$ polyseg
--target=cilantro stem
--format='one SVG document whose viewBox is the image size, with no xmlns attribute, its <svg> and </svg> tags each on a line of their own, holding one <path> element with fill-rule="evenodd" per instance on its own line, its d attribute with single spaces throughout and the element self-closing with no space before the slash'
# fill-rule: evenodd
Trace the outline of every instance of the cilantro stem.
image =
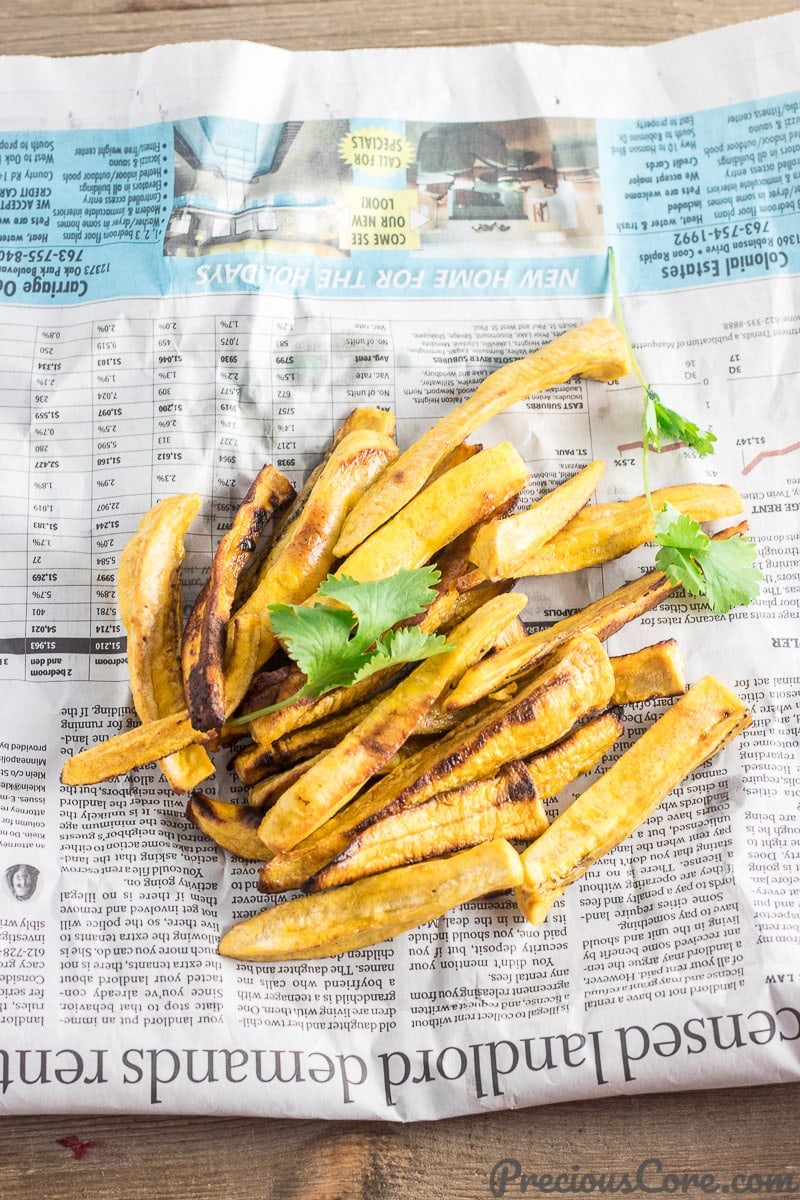
<svg viewBox="0 0 800 1200">
<path fill-rule="evenodd" d="M 653 397 L 652 389 L 646 379 L 634 352 L 630 340 L 624 318 L 619 289 L 615 255 L 613 247 L 609 247 L 607 253 L 615 319 L 626 345 L 634 372 L 639 382 L 645 397 L 645 407 L 642 418 L 642 470 L 644 493 L 651 516 L 655 520 L 656 513 L 652 499 L 650 479 L 650 464 L 649 459 L 651 442 L 648 424 L 647 406 Z"/>
</svg>

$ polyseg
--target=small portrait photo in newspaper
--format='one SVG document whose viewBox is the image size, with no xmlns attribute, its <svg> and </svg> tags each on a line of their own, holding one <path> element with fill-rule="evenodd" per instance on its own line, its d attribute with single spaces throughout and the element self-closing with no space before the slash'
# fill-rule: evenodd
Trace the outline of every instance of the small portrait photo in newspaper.
<svg viewBox="0 0 800 1200">
<path fill-rule="evenodd" d="M 13 897 L 19 901 L 25 901 L 31 899 L 36 891 L 39 874 L 39 869 L 28 863 L 15 863 L 6 869 L 5 878 L 8 889 Z"/>
</svg>

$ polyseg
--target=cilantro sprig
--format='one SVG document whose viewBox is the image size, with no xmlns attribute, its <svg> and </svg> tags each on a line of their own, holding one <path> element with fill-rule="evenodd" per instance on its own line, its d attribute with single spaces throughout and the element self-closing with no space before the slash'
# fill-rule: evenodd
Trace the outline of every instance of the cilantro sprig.
<svg viewBox="0 0 800 1200">
<path fill-rule="evenodd" d="M 318 588 L 316 595 L 335 604 L 316 603 L 309 605 L 272 604 L 269 608 L 271 629 L 307 679 L 302 687 L 288 698 L 235 719 L 234 724 L 243 723 L 286 707 L 298 700 L 318 697 L 336 688 L 350 686 L 386 668 L 429 658 L 450 648 L 444 636 L 428 634 L 413 625 L 394 629 L 397 623 L 423 613 L 436 596 L 435 585 L 441 576 L 434 567 L 398 571 L 388 579 L 361 583 L 349 577 L 328 576 Z"/>
<path fill-rule="evenodd" d="M 645 377 L 634 354 L 626 331 L 619 292 L 613 247 L 608 249 L 608 257 L 615 316 L 627 346 L 633 368 L 643 392 L 642 436 L 642 470 L 645 496 L 653 518 L 657 545 L 656 565 L 673 583 L 681 585 L 691 596 L 705 596 L 711 611 L 724 614 L 737 604 L 747 604 L 757 597 L 763 576 L 755 564 L 757 549 L 752 540 L 739 534 L 726 539 L 710 539 L 697 522 L 668 503 L 657 513 L 652 500 L 649 452 L 661 450 L 662 438 L 678 441 L 702 456 L 714 453 L 715 435 L 665 405 Z"/>
</svg>

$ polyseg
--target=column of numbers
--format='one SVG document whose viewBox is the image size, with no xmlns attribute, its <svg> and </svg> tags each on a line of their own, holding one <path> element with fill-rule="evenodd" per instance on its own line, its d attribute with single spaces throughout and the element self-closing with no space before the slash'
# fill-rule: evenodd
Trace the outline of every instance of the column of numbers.
<svg viewBox="0 0 800 1200">
<path fill-rule="evenodd" d="M 0 335 L 0 490 L 6 521 L 0 552 L 0 679 L 22 679 L 25 674 L 25 627 L 28 597 L 28 575 L 27 571 L 28 537 L 29 475 L 24 432 L 29 420 L 28 390 L 37 331 L 31 328 L 19 329 Z M 44 432 L 34 423 L 32 436 L 39 438 Z M 47 437 L 52 426 L 48 422 Z"/>
<path fill-rule="evenodd" d="M 30 464 L 28 548 L 29 600 L 25 625 L 27 678 L 49 679 L 84 678 L 88 640 L 87 615 L 89 608 L 89 531 L 87 517 L 92 461 L 91 430 L 92 426 L 90 337 L 87 325 L 79 324 L 68 327 L 44 326 L 37 328 L 30 383 L 31 424 L 34 434 Z"/>
<path fill-rule="evenodd" d="M 120 553 L 136 529 L 138 512 L 149 505 L 150 493 L 149 467 L 152 451 L 152 433 L 149 397 L 145 384 L 149 354 L 149 322 L 122 318 L 94 323 L 92 333 L 91 596 L 89 676 L 98 679 L 123 678 L 125 667 L 125 632 L 118 615 L 116 600 L 116 576 Z"/>
</svg>

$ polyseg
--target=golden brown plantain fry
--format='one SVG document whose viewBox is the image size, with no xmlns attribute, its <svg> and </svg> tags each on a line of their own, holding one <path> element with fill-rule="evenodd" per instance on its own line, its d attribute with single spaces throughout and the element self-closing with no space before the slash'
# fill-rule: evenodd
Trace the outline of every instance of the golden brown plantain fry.
<svg viewBox="0 0 800 1200">
<path fill-rule="evenodd" d="M 317 890 L 338 885 L 406 861 L 418 861 L 496 837 L 532 842 L 549 824 L 542 804 L 579 776 L 593 769 L 622 733 L 622 721 L 610 711 L 581 725 L 554 746 L 524 759 L 505 764 L 496 775 L 439 793 L 420 803 L 396 807 L 359 824 L 346 848 L 302 886 L 307 890 Z"/>
<path fill-rule="evenodd" d="M 472 559 L 486 579 L 499 579 L 533 574 L 528 568 L 543 546 L 570 522 L 591 497 L 604 470 L 604 463 L 598 459 L 525 510 L 499 520 L 487 522 L 477 531 L 470 550 Z"/>
<path fill-rule="evenodd" d="M 315 892 L 349 883 L 407 863 L 418 862 L 448 854 L 500 837 L 531 842 L 547 828 L 548 819 L 530 773 L 522 763 L 509 763 L 492 777 L 435 795 L 421 804 L 392 813 L 372 823 L 354 837 L 346 849 L 304 885 L 304 891 Z"/>
<path fill-rule="evenodd" d="M 409 737 L 438 696 L 491 646 L 499 627 L 516 616 L 526 601 L 521 595 L 501 595 L 491 600 L 448 635 L 450 649 L 417 665 L 411 673 L 376 703 L 367 716 L 325 755 L 324 759 L 283 794 L 265 815 L 259 834 L 273 851 L 286 851 L 313 832 L 375 774 Z"/>
<path fill-rule="evenodd" d="M 624 340 L 617 329 L 605 319 L 597 318 L 589 323 L 568 331 L 527 357 L 502 367 L 487 378 L 471 397 L 425 432 L 387 471 L 378 486 L 372 487 L 354 508 L 344 525 L 334 552 L 340 557 L 348 555 L 413 498 L 420 491 L 443 457 L 484 422 L 532 394 L 577 375 L 608 382 L 628 374 L 632 368 Z"/>
<path fill-rule="evenodd" d="M 185 554 L 184 537 L 201 504 L 200 495 L 191 493 L 167 498 L 151 508 L 141 520 L 137 532 L 122 551 L 118 570 L 117 595 L 120 616 L 127 632 L 127 651 L 131 694 L 139 720 L 146 723 L 182 710 L 186 707 L 180 661 L 182 626 L 182 595 L 181 568 Z M 178 792 L 189 790 L 213 773 L 214 767 L 206 751 L 200 745 L 188 746 L 160 760 L 159 764 L 171 787 Z"/>
<path fill-rule="evenodd" d="M 309 598 L 329 573 L 334 563 L 333 547 L 345 517 L 357 499 L 397 455 L 396 443 L 381 433 L 357 428 L 341 439 L 334 449 L 314 485 L 303 508 L 287 526 L 271 548 L 260 570 L 257 584 L 238 611 L 242 613 L 256 613 L 263 624 L 259 664 L 265 663 L 278 645 L 269 627 L 268 606 L 273 603 L 299 604 Z"/>
<path fill-rule="evenodd" d="M 610 657 L 616 684 L 611 703 L 618 705 L 643 701 L 658 697 L 670 697 L 683 694 L 686 690 L 686 678 L 682 654 L 675 639 L 668 639 L 624 655 Z"/>
<path fill-rule="evenodd" d="M 401 569 L 412 569 L 424 565 L 441 549 L 478 522 L 514 497 L 528 483 L 529 473 L 519 454 L 509 442 L 502 442 L 477 454 L 448 471 L 426 487 L 389 521 L 355 549 L 337 568 L 336 574 L 364 581 L 388 578 Z"/>
<path fill-rule="evenodd" d="M 525 881 L 516 894 L 520 909 L 530 923 L 540 924 L 565 888 L 642 823 L 677 784 L 747 726 L 752 717 L 738 696 L 714 678 L 707 675 L 682 697 L 554 821 L 542 837 L 524 852 Z"/>
<path fill-rule="evenodd" d="M 442 704 L 445 711 L 457 711 L 471 706 L 501 688 L 524 677 L 561 644 L 583 631 L 592 632 L 603 642 L 631 620 L 648 611 L 677 590 L 662 571 L 651 571 L 591 603 L 576 613 L 489 656 L 465 673 L 458 685 Z"/>
<path fill-rule="evenodd" d="M 377 943 L 442 916 L 449 909 L 482 896 L 515 887 L 521 881 L 522 871 L 518 853 L 503 839 L 496 839 L 445 858 L 399 867 L 348 886 L 284 902 L 232 927 L 219 942 L 219 953 L 227 957 L 252 961 L 273 961 L 331 956 Z"/>
<path fill-rule="evenodd" d="M 395 415 L 388 411 L 372 407 L 356 407 L 349 412 L 342 423 L 335 432 L 329 446 L 320 461 L 310 473 L 294 500 L 280 515 L 276 521 L 275 530 L 276 539 L 281 536 L 285 528 L 296 519 L 306 503 L 332 453 L 344 437 L 355 430 L 370 430 L 394 440 L 396 422 Z"/>
<path fill-rule="evenodd" d="M 225 658 L 229 621 L 239 579 L 257 550 L 259 540 L 274 512 L 289 502 L 295 492 L 291 482 L 268 463 L 260 470 L 234 515 L 230 529 L 220 540 L 213 558 L 208 579 L 197 599 L 184 631 L 182 650 L 182 665 L 187 707 L 194 727 L 201 730 L 217 729 L 222 725 L 226 710 L 225 687 Z"/>
<path fill-rule="evenodd" d="M 613 690 L 613 674 L 608 657 L 596 638 L 587 635 L 562 648 L 513 701 L 493 709 L 488 715 L 465 723 L 400 764 L 396 770 L 374 784 L 309 837 L 288 852 L 278 854 L 261 870 L 258 887 L 261 891 L 276 892 L 298 886 L 345 848 L 355 830 L 378 814 L 423 801 L 436 793 L 493 775 L 505 762 L 525 758 L 563 738 L 579 720 L 606 706 Z"/>
<path fill-rule="evenodd" d="M 61 772 L 61 783 L 70 786 L 84 786 L 98 783 L 170 755 L 188 746 L 210 741 L 214 736 L 213 732 L 202 733 L 193 729 L 188 716 L 188 710 L 184 710 L 146 723 L 112 737 L 76 754 L 65 762 Z"/>
<path fill-rule="evenodd" d="M 538 576 L 571 572 L 613 560 L 652 540 L 655 535 L 654 523 L 645 495 L 630 500 L 586 506 L 555 536 L 517 566 L 518 576 Z M 656 513 L 667 503 L 697 521 L 709 521 L 736 515 L 743 510 L 741 495 L 729 485 L 683 484 L 656 490 L 651 494 Z"/>
</svg>

